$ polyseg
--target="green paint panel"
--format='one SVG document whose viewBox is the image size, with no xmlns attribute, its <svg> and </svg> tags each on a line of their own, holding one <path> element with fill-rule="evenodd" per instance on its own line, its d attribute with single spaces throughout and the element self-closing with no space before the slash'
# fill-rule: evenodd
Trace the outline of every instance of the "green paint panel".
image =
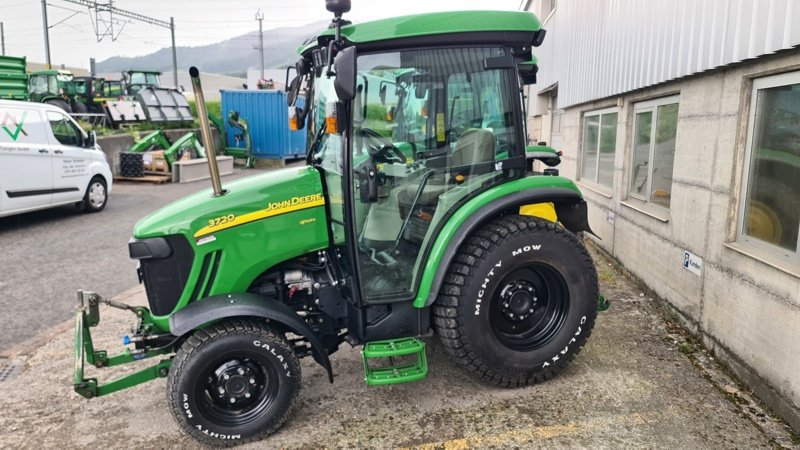
<svg viewBox="0 0 800 450">
<path fill-rule="evenodd" d="M 178 234 L 184 235 L 189 241 L 195 254 L 187 285 L 206 282 L 199 279 L 204 258 L 209 254 L 219 252 L 218 270 L 209 290 L 209 295 L 246 292 L 253 280 L 264 271 L 284 261 L 328 247 L 327 223 L 324 205 L 287 212 L 195 237 L 199 230 L 209 226 L 209 222 L 232 215 L 236 217 L 263 211 L 275 203 L 322 194 L 319 171 L 310 167 L 297 167 L 266 173 L 223 184 L 223 188 L 229 191 L 225 196 L 214 198 L 210 188 L 173 203 L 142 219 L 134 228 L 133 236 L 138 239 Z M 185 288 L 175 309 L 181 309 L 189 303 L 194 289 Z M 156 316 L 152 321 L 163 331 L 169 331 L 168 316 Z"/>
<path fill-rule="evenodd" d="M 453 214 L 437 236 L 428 259 L 425 263 L 421 280 L 413 305 L 418 308 L 423 308 L 430 293 L 434 277 L 441 263 L 442 258 L 449 242 L 454 237 L 460 226 L 480 208 L 502 197 L 521 191 L 548 188 L 557 188 L 573 190 L 582 197 L 579 189 L 571 180 L 556 176 L 532 176 L 505 183 L 484 192 L 470 200 Z"/>
<path fill-rule="evenodd" d="M 451 12 L 431 13 L 390 18 L 345 26 L 341 30 L 342 37 L 349 42 L 357 44 L 415 37 L 457 33 L 502 32 L 519 31 L 525 31 L 533 33 L 541 28 L 541 23 L 533 13 L 512 11 L 459 11 Z M 298 53 L 304 53 L 318 45 L 316 41 L 298 49 Z M 320 32 L 320 37 L 334 36 L 334 30 L 330 29 Z"/>
</svg>

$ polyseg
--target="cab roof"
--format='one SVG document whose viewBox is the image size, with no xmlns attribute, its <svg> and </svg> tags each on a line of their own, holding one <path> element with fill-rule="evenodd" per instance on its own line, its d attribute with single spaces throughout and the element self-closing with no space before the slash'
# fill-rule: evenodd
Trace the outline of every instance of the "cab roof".
<svg viewBox="0 0 800 450">
<path fill-rule="evenodd" d="M 531 45 L 541 28 L 540 20 L 533 13 L 516 11 L 459 11 L 421 14 L 389 18 L 357 24 L 346 25 L 341 28 L 341 35 L 344 40 L 363 48 L 370 49 L 390 48 L 394 46 L 407 45 L 444 44 L 466 42 L 494 43 L 522 47 Z M 298 48 L 298 54 L 305 54 L 321 45 L 324 45 L 334 37 L 334 29 L 327 29 Z"/>
</svg>

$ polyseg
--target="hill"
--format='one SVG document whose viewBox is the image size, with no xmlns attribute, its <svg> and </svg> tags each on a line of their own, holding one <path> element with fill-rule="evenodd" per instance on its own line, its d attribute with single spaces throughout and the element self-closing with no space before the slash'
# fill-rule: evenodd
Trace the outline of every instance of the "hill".
<svg viewBox="0 0 800 450">
<path fill-rule="evenodd" d="M 203 72 L 223 74 L 244 74 L 248 68 L 259 66 L 258 51 L 252 47 L 258 42 L 258 32 L 252 32 L 218 43 L 194 47 L 177 47 L 178 70 L 187 69 L 192 66 L 196 66 Z M 294 64 L 297 59 L 296 49 L 304 41 L 326 27 L 328 22 L 319 22 L 297 27 L 288 27 L 264 31 L 265 68 L 279 68 Z M 172 70 L 172 61 L 171 48 L 162 48 L 150 54 L 137 57 L 113 57 L 97 63 L 97 73 L 115 73 L 132 68 L 156 69 L 165 72 Z"/>
</svg>

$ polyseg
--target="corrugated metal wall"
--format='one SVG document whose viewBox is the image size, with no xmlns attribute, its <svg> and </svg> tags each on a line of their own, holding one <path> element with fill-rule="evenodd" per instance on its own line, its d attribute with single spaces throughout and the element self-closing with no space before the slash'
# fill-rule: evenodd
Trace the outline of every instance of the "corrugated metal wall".
<svg viewBox="0 0 800 450">
<path fill-rule="evenodd" d="M 548 31 L 544 44 L 534 50 L 541 61 L 537 91 L 558 81 L 558 108 L 564 107 L 626 92 L 800 45 L 800 0 L 558 0 L 555 12 L 545 27 Z M 531 9 L 536 12 L 536 1 Z"/>
</svg>

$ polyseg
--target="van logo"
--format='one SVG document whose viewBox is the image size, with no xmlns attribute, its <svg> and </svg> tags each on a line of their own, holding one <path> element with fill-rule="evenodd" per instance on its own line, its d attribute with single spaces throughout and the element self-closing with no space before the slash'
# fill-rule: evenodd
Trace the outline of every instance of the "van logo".
<svg viewBox="0 0 800 450">
<path fill-rule="evenodd" d="M 0 123 L 0 127 L 12 138 L 12 140 L 16 141 L 20 133 L 28 137 L 28 135 L 23 128 L 27 112 L 23 112 L 21 119 L 17 122 L 16 118 L 11 115 L 10 113 L 6 113 L 3 119 Z M 9 127 L 9 123 L 13 124 L 16 129 L 12 132 Z"/>
</svg>

